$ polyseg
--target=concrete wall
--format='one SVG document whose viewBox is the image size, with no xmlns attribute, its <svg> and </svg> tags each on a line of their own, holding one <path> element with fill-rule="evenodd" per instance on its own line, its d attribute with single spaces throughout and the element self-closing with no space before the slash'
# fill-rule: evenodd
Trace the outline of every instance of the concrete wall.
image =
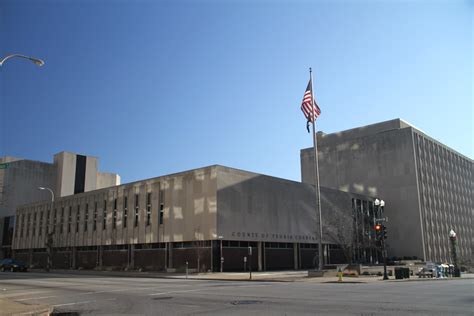
<svg viewBox="0 0 474 316">
<path fill-rule="evenodd" d="M 47 201 L 51 199 L 50 192 L 38 190 L 39 185 L 54 188 L 56 175 L 54 167 L 50 164 L 35 161 L 25 160 L 10 161 L 6 169 L 0 169 L 0 245 L 3 245 L 4 227 L 4 222 L 6 217 L 14 216 L 17 208 L 21 205 L 35 201 Z M 2 247 L 0 249 L 0 258 L 3 258 L 3 251 L 8 251 Z M 15 222 L 14 217 L 9 220 Z"/>
<path fill-rule="evenodd" d="M 238 170 L 219 166 L 217 170 L 218 175 L 217 190 L 217 206 L 219 211 L 217 217 L 217 235 L 222 236 L 224 240 L 235 240 L 289 242 L 316 242 L 318 234 L 315 212 L 315 204 L 314 191 L 312 186 L 291 181 Z"/>
<path fill-rule="evenodd" d="M 97 173 L 96 182 L 96 189 L 106 188 L 108 187 L 120 185 L 121 182 L 120 177 L 118 174 L 112 173 L 99 172 Z"/>
<path fill-rule="evenodd" d="M 74 184 L 76 165 L 76 154 L 66 152 L 62 152 L 54 155 L 54 164 L 57 170 L 57 179 L 56 181 L 57 185 L 56 189 L 55 194 L 58 197 L 66 196 L 74 194 Z"/>
<path fill-rule="evenodd" d="M 319 224 L 316 209 L 316 195 L 314 186 L 283 179 L 248 172 L 230 168 L 219 166 L 217 170 L 218 178 L 217 204 L 218 208 L 217 223 L 217 234 L 225 240 L 238 240 L 280 242 L 317 243 L 319 239 Z M 334 236 L 338 227 L 343 227 L 345 235 L 350 241 L 352 231 L 352 198 L 367 200 L 365 196 L 348 193 L 328 188 L 321 187 L 321 203 L 323 230 L 323 243 L 340 243 Z"/>
<path fill-rule="evenodd" d="M 321 185 L 385 200 L 385 215 L 390 218 L 387 224 L 389 252 L 389 256 L 412 256 L 440 262 L 450 261 L 449 243 L 446 237 L 450 227 L 456 227 L 463 232 L 463 240 L 459 240 L 460 250 L 465 259 L 472 258 L 472 225 L 468 224 L 472 217 L 473 202 L 472 195 L 472 185 L 473 181 L 472 160 L 437 142 L 402 120 L 398 119 L 331 134 L 318 133 L 320 178 Z M 314 183 L 313 147 L 301 151 L 302 182 Z M 420 139 L 415 144 L 414 139 Z"/>
<path fill-rule="evenodd" d="M 134 244 L 207 240 L 215 238 L 216 232 L 216 170 L 214 166 L 181 173 L 83 193 L 56 199 L 53 205 L 49 202 L 34 203 L 19 207 L 17 214 L 18 218 L 13 247 L 17 249 L 36 248 L 43 248 L 45 244 L 47 225 L 50 231 L 54 231 L 53 243 L 54 247 Z M 138 194 L 138 225 L 135 227 L 135 198 Z M 150 224 L 147 219 L 148 206 L 147 195 L 150 194 Z M 163 224 L 159 224 L 161 203 L 163 206 Z M 125 215 L 125 196 L 127 200 L 126 209 L 127 215 L 127 224 L 124 228 Z M 160 201 L 160 190 L 164 192 Z M 105 219 L 105 229 L 102 227 Z M 47 216 L 50 211 L 49 222 Z"/>
<path fill-rule="evenodd" d="M 389 217 L 387 225 L 388 234 L 389 256 L 417 256 L 421 258 L 425 258 L 422 239 L 420 214 L 419 209 L 418 193 L 412 136 L 412 128 L 392 129 L 393 121 L 389 121 L 387 130 L 383 131 L 379 123 L 376 134 L 359 134 L 364 137 L 350 137 L 344 133 L 339 138 L 338 134 L 322 135 L 318 138 L 318 155 L 320 170 L 320 181 L 321 185 L 344 191 L 357 193 L 385 200 L 385 215 Z M 313 182 L 313 148 L 301 150 L 302 178 L 304 182 Z"/>
</svg>

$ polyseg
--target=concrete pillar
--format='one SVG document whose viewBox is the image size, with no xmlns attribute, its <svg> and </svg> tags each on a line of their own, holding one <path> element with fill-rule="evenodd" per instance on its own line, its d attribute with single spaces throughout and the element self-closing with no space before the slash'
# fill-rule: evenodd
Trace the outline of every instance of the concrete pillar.
<svg viewBox="0 0 474 316">
<path fill-rule="evenodd" d="M 298 245 L 297 243 L 293 243 L 293 248 L 294 252 L 293 250 L 294 260 L 294 270 L 298 270 L 299 263 L 298 256 Z"/>
<path fill-rule="evenodd" d="M 33 262 L 33 249 L 29 249 L 28 258 L 28 262 L 29 266 L 32 266 Z"/>
<path fill-rule="evenodd" d="M 128 249 L 129 255 L 129 267 L 130 269 L 134 269 L 135 267 L 135 246 L 134 244 L 130 244 Z"/>
<path fill-rule="evenodd" d="M 173 244 L 170 242 L 167 243 L 168 252 L 167 250 L 168 258 L 167 262 L 168 264 L 167 268 L 173 268 L 173 259 L 172 261 L 173 255 Z"/>
<path fill-rule="evenodd" d="M 77 265 L 77 249 L 76 247 L 72 247 L 71 254 L 71 267 L 72 269 L 76 269 L 78 268 Z"/>
<path fill-rule="evenodd" d="M 299 243 L 297 243 L 298 249 L 298 269 L 301 269 L 302 268 L 301 253 L 301 244 Z"/>
<path fill-rule="evenodd" d="M 103 264 L 103 246 L 98 246 L 97 249 L 97 256 L 98 254 L 97 261 L 97 266 L 101 268 L 102 268 Z"/>
<path fill-rule="evenodd" d="M 257 243 L 258 252 L 258 271 L 262 271 L 263 269 L 263 262 L 262 257 L 263 259 L 262 252 L 262 243 L 261 241 Z"/>
</svg>

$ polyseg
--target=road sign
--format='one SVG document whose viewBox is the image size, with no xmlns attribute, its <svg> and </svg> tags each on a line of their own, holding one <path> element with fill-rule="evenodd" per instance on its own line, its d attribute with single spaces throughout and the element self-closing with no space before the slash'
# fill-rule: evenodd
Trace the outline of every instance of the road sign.
<svg viewBox="0 0 474 316">
<path fill-rule="evenodd" d="M 388 222 L 388 220 L 389 222 L 388 217 L 384 217 L 382 218 L 378 218 L 374 220 L 377 222 Z"/>
<path fill-rule="evenodd" d="M 0 164 L 0 169 L 7 169 L 9 165 L 9 163 L 4 163 Z"/>
</svg>

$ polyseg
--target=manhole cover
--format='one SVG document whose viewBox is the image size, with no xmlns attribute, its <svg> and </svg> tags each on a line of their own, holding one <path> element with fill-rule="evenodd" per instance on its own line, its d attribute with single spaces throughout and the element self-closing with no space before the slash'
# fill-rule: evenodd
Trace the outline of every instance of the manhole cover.
<svg viewBox="0 0 474 316">
<path fill-rule="evenodd" d="M 153 298 L 153 300 L 164 300 L 171 299 L 174 297 L 166 296 L 161 296 L 159 297 Z"/>
<path fill-rule="evenodd" d="M 256 304 L 261 303 L 261 301 L 253 300 L 240 300 L 238 301 L 234 301 L 230 304 L 237 305 L 245 305 Z"/>
</svg>

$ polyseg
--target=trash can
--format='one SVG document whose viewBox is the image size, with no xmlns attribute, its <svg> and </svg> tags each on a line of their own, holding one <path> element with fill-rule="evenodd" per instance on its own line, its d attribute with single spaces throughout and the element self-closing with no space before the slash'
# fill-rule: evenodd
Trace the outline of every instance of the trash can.
<svg viewBox="0 0 474 316">
<path fill-rule="evenodd" d="M 410 278 L 410 269 L 408 268 L 401 268 L 403 273 L 402 272 L 403 278 Z"/>
<path fill-rule="evenodd" d="M 394 270 L 395 274 L 395 279 L 403 279 L 403 270 L 402 270 L 403 268 L 396 267 Z"/>
</svg>

